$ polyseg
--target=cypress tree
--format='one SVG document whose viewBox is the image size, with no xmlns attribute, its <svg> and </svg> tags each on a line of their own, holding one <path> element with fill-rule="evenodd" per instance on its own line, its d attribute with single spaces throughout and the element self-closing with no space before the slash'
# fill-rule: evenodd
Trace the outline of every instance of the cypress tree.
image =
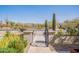
<svg viewBox="0 0 79 59">
<path fill-rule="evenodd" d="M 56 31 L 54 30 L 56 30 L 56 20 L 55 13 L 53 13 L 52 25 L 52 30 Z"/>
<path fill-rule="evenodd" d="M 45 30 L 47 30 L 47 20 L 45 20 Z"/>
</svg>

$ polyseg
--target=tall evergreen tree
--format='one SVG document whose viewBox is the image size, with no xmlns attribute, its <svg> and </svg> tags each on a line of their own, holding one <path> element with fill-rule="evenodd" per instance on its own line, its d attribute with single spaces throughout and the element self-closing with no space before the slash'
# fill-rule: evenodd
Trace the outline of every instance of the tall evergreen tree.
<svg viewBox="0 0 79 59">
<path fill-rule="evenodd" d="M 47 30 L 47 20 L 45 20 L 45 30 Z"/>
<path fill-rule="evenodd" d="M 53 13 L 52 25 L 52 30 L 56 31 L 54 30 L 56 30 L 56 20 L 55 13 Z"/>
</svg>

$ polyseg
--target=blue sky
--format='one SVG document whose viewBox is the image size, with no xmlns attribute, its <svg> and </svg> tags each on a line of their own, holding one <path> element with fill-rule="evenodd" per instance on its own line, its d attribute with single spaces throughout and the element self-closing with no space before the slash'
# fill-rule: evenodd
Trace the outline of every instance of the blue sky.
<svg viewBox="0 0 79 59">
<path fill-rule="evenodd" d="M 0 20 L 4 20 L 3 21 L 7 18 L 10 20 L 17 22 L 32 23 L 43 23 L 45 20 L 46 18 L 49 22 L 50 20 L 51 22 L 52 18 L 54 12 L 56 14 L 56 18 L 58 22 L 62 22 L 66 20 L 69 20 L 79 17 L 79 6 L 75 5 L 76 6 L 72 5 L 71 6 L 67 5 L 66 6 L 64 5 L 60 6 L 62 5 L 57 6 L 59 5 L 35 5 L 37 6 L 33 5 L 0 5 Z"/>
</svg>

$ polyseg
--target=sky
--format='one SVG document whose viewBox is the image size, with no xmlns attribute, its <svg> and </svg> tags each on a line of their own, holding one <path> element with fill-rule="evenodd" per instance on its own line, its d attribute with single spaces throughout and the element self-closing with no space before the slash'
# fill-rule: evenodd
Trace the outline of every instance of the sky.
<svg viewBox="0 0 79 59">
<path fill-rule="evenodd" d="M 9 21 L 19 22 L 26 23 L 44 23 L 45 20 L 51 21 L 53 16 L 53 13 L 57 14 L 56 15 L 56 19 L 58 22 L 62 22 L 66 20 L 71 20 L 77 18 L 79 18 L 79 6 L 77 5 L 0 5 L 0 20 L 4 21 L 4 20 L 8 18 Z"/>
</svg>

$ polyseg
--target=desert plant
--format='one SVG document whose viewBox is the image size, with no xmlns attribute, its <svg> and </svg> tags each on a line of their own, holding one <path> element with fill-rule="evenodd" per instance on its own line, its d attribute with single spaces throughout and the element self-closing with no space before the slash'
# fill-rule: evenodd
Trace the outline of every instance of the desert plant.
<svg viewBox="0 0 79 59">
<path fill-rule="evenodd" d="M 74 28 L 68 28 L 67 31 L 68 35 L 77 35 L 78 34 L 78 30 L 77 30 Z"/>
<path fill-rule="evenodd" d="M 55 35 L 58 36 L 64 35 L 64 33 L 61 28 Z"/>
</svg>

